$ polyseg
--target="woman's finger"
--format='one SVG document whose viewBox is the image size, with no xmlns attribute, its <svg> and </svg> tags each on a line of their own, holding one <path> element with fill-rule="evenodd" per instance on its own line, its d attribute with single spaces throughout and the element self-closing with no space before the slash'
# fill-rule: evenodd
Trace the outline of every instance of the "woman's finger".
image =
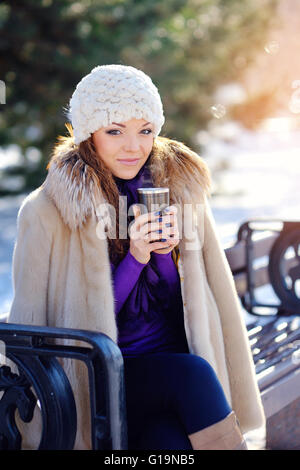
<svg viewBox="0 0 300 470">
<path fill-rule="evenodd" d="M 141 214 L 141 210 L 139 206 L 138 205 L 134 205 L 133 207 L 133 211 L 135 219 L 137 219 Z"/>
<path fill-rule="evenodd" d="M 154 232 L 149 232 L 146 236 L 145 234 L 144 238 L 143 238 L 146 243 L 150 243 L 150 241 L 156 241 L 160 240 L 164 238 L 166 238 L 166 234 L 164 234 L 160 231 L 156 231 Z"/>
<path fill-rule="evenodd" d="M 134 205 L 133 208 L 134 216 L 136 208 L 138 208 L 139 212 L 136 218 L 135 217 L 135 222 L 137 225 L 138 230 L 140 228 L 144 225 L 151 222 L 157 222 L 157 221 L 159 218 L 159 211 L 142 214 L 141 213 L 140 207 L 138 205 Z"/>
<path fill-rule="evenodd" d="M 176 206 L 172 205 L 170 206 L 169 206 L 162 210 L 163 214 L 164 215 L 177 214 L 178 212 L 178 210 Z"/>
<path fill-rule="evenodd" d="M 147 223 L 142 226 L 140 230 L 143 236 L 144 236 L 152 232 L 155 232 L 162 229 L 162 223 L 160 222 L 150 222 L 152 223 Z"/>
</svg>

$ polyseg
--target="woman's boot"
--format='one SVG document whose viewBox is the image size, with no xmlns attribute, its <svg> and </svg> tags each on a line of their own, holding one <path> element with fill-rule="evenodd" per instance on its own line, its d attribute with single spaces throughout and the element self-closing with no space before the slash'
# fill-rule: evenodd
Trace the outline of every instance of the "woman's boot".
<svg viewBox="0 0 300 470">
<path fill-rule="evenodd" d="M 197 432 L 193 433 L 188 436 L 190 440 L 193 450 L 247 450 L 247 446 L 240 429 L 235 413 L 232 411 L 229 415 L 222 420 Z"/>
</svg>

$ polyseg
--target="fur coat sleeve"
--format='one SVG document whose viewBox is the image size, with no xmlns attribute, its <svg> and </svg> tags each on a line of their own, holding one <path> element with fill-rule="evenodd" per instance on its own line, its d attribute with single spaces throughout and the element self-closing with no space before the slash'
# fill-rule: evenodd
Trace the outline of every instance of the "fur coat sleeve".
<svg viewBox="0 0 300 470">
<path fill-rule="evenodd" d="M 226 368 L 229 382 L 232 406 L 245 430 L 253 429 L 264 425 L 265 419 L 256 378 L 255 370 L 246 327 L 239 298 L 236 289 L 232 273 L 223 248 L 220 242 L 216 225 L 210 206 L 206 200 L 205 209 L 205 217 L 203 253 L 206 277 L 219 314 L 224 346 Z"/>
<path fill-rule="evenodd" d="M 178 265 L 180 276 L 184 308 L 185 326 L 190 352 L 206 359 L 213 367 L 217 374 L 229 402 L 236 413 L 244 432 L 263 426 L 265 422 L 264 413 L 256 378 L 254 366 L 241 306 L 229 264 L 219 239 L 217 229 L 207 197 L 197 205 L 197 231 L 191 232 L 189 237 L 183 237 L 179 244 L 180 256 Z M 191 220 L 188 225 L 192 226 Z"/>
<path fill-rule="evenodd" d="M 45 225 L 45 219 L 40 217 L 35 205 L 31 203 L 27 200 L 20 208 L 17 220 L 17 230 L 18 234 L 13 253 L 12 272 L 12 276 L 14 296 L 9 316 L 9 322 L 14 323 L 21 322 L 25 324 L 38 325 L 47 325 L 47 297 L 49 274 L 52 234 Z"/>
</svg>

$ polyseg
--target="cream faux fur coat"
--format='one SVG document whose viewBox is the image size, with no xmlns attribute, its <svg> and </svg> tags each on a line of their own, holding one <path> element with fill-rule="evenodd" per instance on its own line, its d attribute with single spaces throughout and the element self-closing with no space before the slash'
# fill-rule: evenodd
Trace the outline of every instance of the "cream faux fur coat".
<svg viewBox="0 0 300 470">
<path fill-rule="evenodd" d="M 112 279 L 107 238 L 99 235 L 99 227 L 104 230 L 97 215 L 97 208 L 104 200 L 93 169 L 80 158 L 73 145 L 65 145 L 60 152 L 53 156 L 45 182 L 24 199 L 18 215 L 18 233 L 13 256 L 13 278 L 14 296 L 8 322 L 85 329 L 103 332 L 117 342 L 118 334 L 115 317 Z M 184 308 L 184 321 L 190 352 L 206 359 L 214 368 L 244 432 L 262 426 L 264 422 L 264 415 L 239 300 L 230 268 L 216 232 L 216 228 L 205 189 L 209 174 L 207 166 L 201 158 L 179 142 L 158 138 L 164 149 L 165 186 L 170 186 L 171 202 L 176 205 L 183 220 L 179 248 L 180 256 L 178 265 Z M 66 371 L 72 384 L 76 386 L 76 397 L 78 417 L 78 428 L 76 448 L 90 448 L 88 407 L 82 368 L 77 364 L 66 364 Z M 178 168 L 191 157 L 198 161 L 200 175 Z M 151 157 L 154 163 L 157 156 L 155 151 Z M 202 187 L 197 182 L 200 178 L 204 183 Z M 177 180 L 171 177 L 177 173 Z"/>
</svg>

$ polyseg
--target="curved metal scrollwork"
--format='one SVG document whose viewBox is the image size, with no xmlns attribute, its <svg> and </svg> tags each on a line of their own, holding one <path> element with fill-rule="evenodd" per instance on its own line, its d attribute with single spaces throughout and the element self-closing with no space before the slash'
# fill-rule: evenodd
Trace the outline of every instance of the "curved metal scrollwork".
<svg viewBox="0 0 300 470">
<path fill-rule="evenodd" d="M 72 390 L 68 380 L 62 368 L 55 357 L 21 356 L 13 354 L 6 354 L 17 365 L 21 375 L 14 374 L 8 366 L 2 366 L 0 370 L 0 390 L 4 391 L 0 404 L 0 449 L 16 450 L 21 448 L 21 435 L 17 427 L 15 419 L 15 412 L 18 408 L 21 419 L 27 423 L 31 421 L 37 400 L 31 388 L 32 386 L 40 403 L 43 426 L 39 449 L 72 449 L 75 441 L 77 423 L 75 402 Z"/>
<path fill-rule="evenodd" d="M 31 385 L 23 373 L 19 375 L 12 372 L 9 366 L 2 366 L 0 369 L 0 391 L 4 392 L 1 400 L 0 401 L 0 450 L 8 450 L 19 449 L 21 446 L 21 435 L 16 425 L 15 418 L 15 412 L 17 408 L 21 418 L 24 422 L 30 422 L 33 416 L 33 412 L 36 405 L 36 398 L 30 389 Z"/>
</svg>

